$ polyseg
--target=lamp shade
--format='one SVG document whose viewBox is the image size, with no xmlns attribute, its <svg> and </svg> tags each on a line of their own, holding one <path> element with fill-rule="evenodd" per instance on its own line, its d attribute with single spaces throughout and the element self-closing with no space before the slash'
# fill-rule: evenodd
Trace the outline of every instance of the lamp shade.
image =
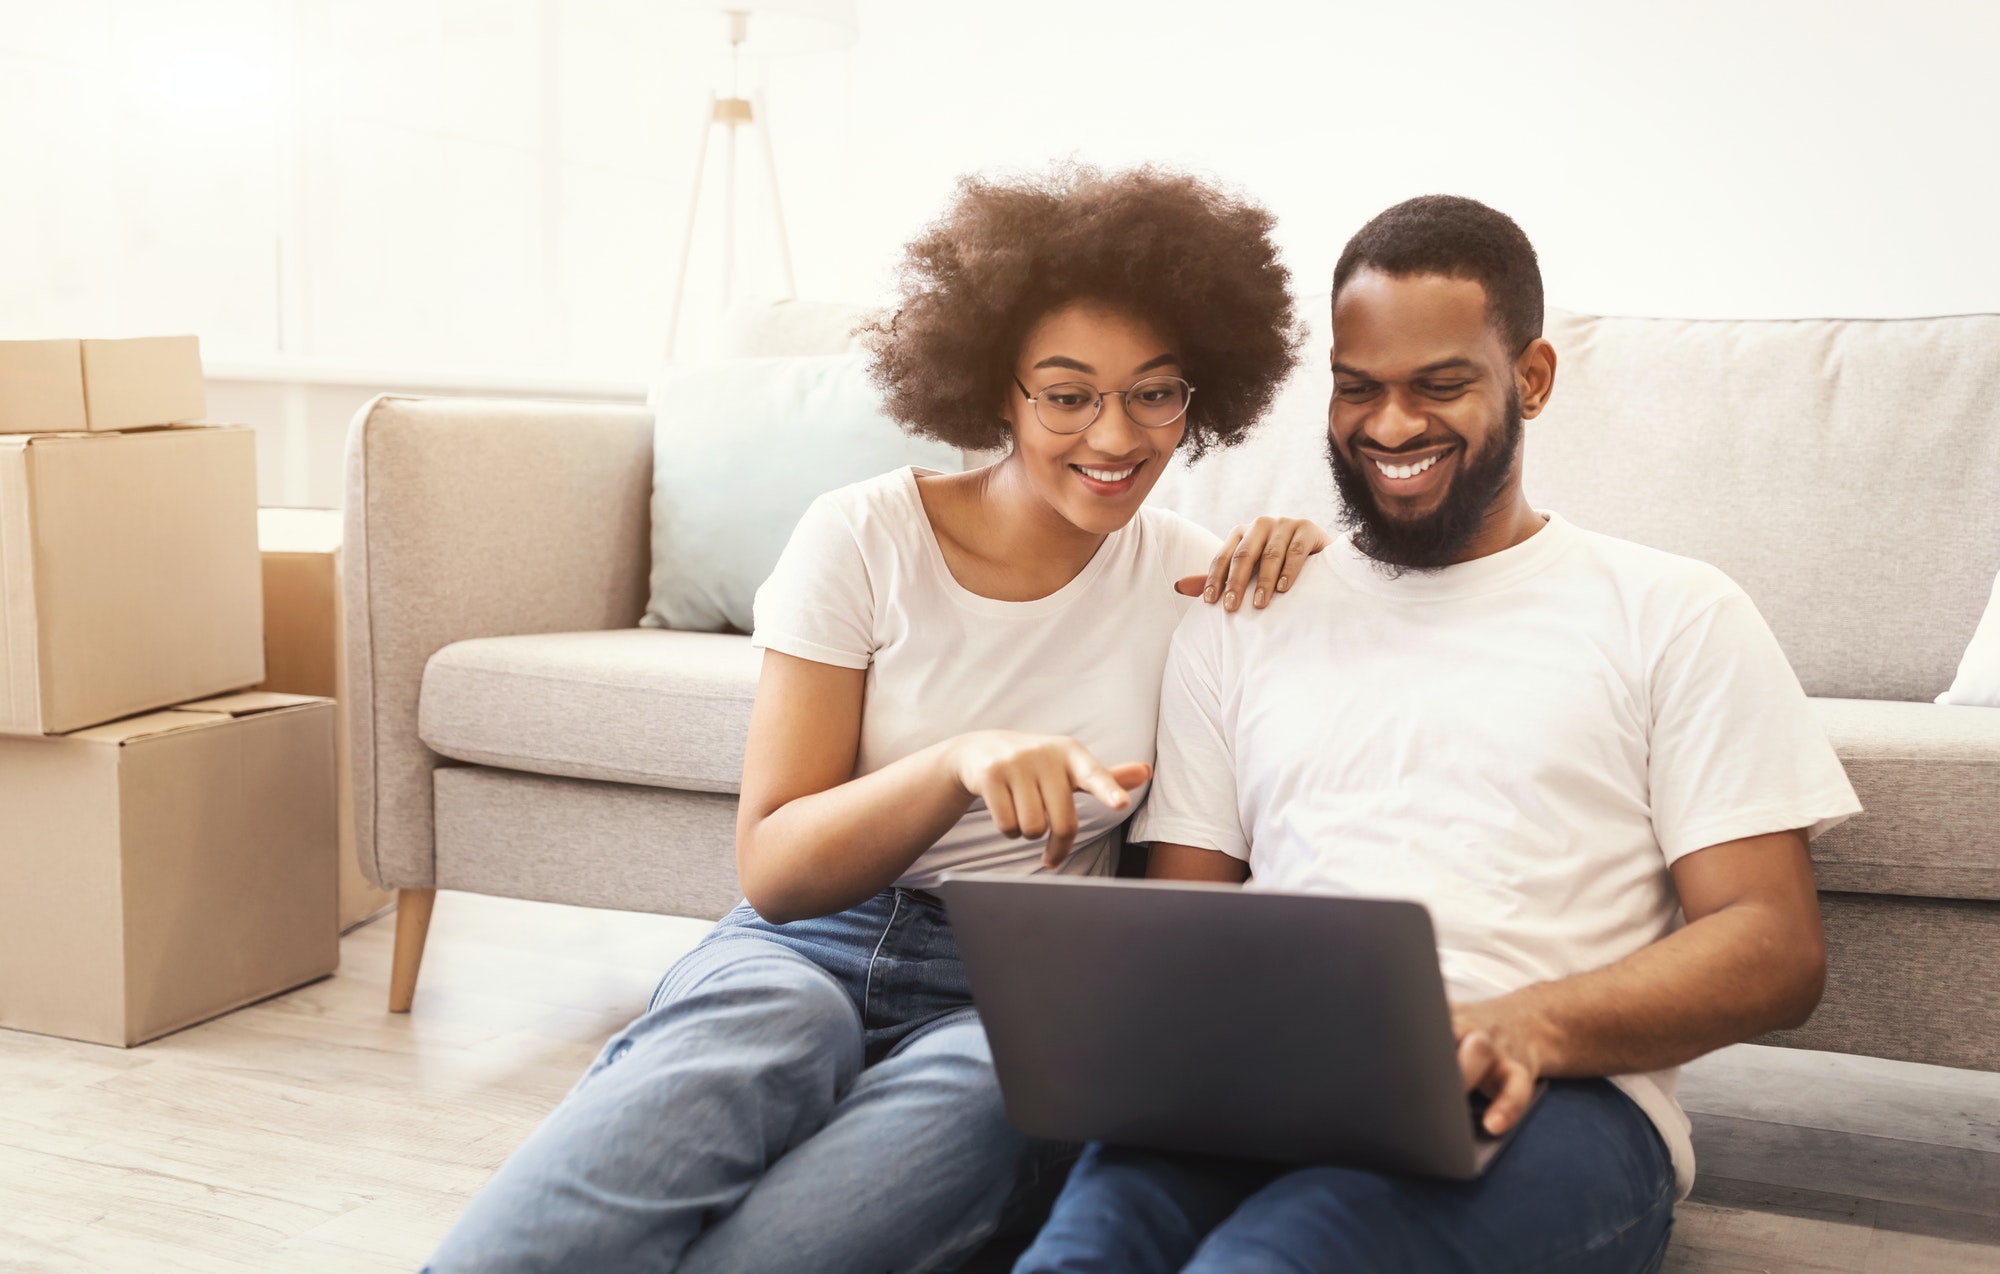
<svg viewBox="0 0 2000 1274">
<path fill-rule="evenodd" d="M 739 47 L 744 56 L 769 57 L 846 49 L 857 41 L 859 25 L 856 0 L 682 0 L 685 7 L 721 15 L 726 22 L 724 33 L 730 32 L 740 14 L 743 37 Z"/>
</svg>

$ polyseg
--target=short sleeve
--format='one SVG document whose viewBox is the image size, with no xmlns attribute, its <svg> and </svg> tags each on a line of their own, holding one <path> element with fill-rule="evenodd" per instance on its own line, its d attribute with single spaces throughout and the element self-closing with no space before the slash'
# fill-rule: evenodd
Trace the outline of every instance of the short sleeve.
<svg viewBox="0 0 2000 1274">
<path fill-rule="evenodd" d="M 753 646 L 813 661 L 851 669 L 867 669 L 873 656 L 873 592 L 862 549 L 850 521 L 832 496 L 820 496 L 809 507 L 796 526 L 773 571 L 758 590 L 754 602 Z"/>
<path fill-rule="evenodd" d="M 1195 607 L 1180 624 L 1171 644 L 1162 684 L 1156 754 L 1156 774 L 1146 803 L 1134 818 L 1130 840 L 1167 843 L 1219 851 L 1246 862 L 1251 855 L 1238 804 L 1233 752 L 1222 716 L 1217 642 L 1220 611 Z"/>
<path fill-rule="evenodd" d="M 1165 557 L 1165 571 L 1171 583 L 1189 575 L 1206 573 L 1223 541 L 1207 528 L 1170 510 L 1148 510 L 1156 518 Z"/>
<path fill-rule="evenodd" d="M 1654 669 L 1649 783 L 1654 831 L 1667 863 L 1710 845 L 1802 827 L 1813 837 L 1862 811 L 1849 781 L 1778 643 L 1748 597 L 1734 587 L 1683 628 L 1666 646 Z"/>
</svg>

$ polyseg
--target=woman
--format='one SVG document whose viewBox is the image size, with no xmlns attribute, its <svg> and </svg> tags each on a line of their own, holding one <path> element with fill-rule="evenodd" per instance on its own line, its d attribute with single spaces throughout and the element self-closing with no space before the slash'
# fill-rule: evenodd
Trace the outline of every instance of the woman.
<svg viewBox="0 0 2000 1274">
<path fill-rule="evenodd" d="M 1159 685 L 1169 638 L 1187 604 L 1174 582 L 1208 567 L 1207 600 L 1263 606 L 1327 540 L 1312 524 L 1261 519 L 1223 548 L 1193 523 L 1141 505 L 1173 452 L 1235 442 L 1267 409 L 1300 340 L 1266 212 L 1189 176 L 1063 168 L 1040 180 L 963 182 L 948 213 L 907 248 L 899 302 L 866 332 L 890 412 L 912 431 L 1005 458 L 963 474 L 897 472 L 824 496 L 809 509 L 757 600 L 755 642 L 766 651 L 747 744 L 736 841 L 745 901 L 664 977 L 649 1011 L 613 1039 L 575 1090 L 474 1201 L 432 1262 L 445 1270 L 910 1271 L 950 1268 L 992 1236 L 1050 1156 L 1010 1128 L 944 911 L 929 889 L 946 870 L 1109 872 L 1122 823 L 1149 780 Z"/>
</svg>

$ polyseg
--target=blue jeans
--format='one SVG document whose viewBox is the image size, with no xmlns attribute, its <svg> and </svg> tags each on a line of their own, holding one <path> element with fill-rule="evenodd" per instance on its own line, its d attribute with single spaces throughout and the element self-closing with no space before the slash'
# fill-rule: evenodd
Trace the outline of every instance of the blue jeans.
<svg viewBox="0 0 2000 1274">
<path fill-rule="evenodd" d="M 1025 1195 L 1061 1152 L 1011 1129 L 943 907 L 929 894 L 894 888 L 844 913 L 775 927 L 740 905 L 665 975 L 647 1012 L 611 1040 L 576 1087 L 475 1197 L 431 1259 L 431 1272 L 571 1271 L 880 1273 L 950 1268 L 997 1232 L 1010 1200 Z"/>
<path fill-rule="evenodd" d="M 1073 1171 L 1046 1226 L 1015 1267 L 1015 1274 L 1168 1274 L 1307 1274 L 1387 1271 L 1540 1274 L 1651 1274 L 1664 1262 L 1676 1190 L 1670 1157 L 1647 1117 L 1607 1080 L 1554 1082 L 1513 1139 L 1480 1179 L 1465 1183 L 1328 1167 L 1299 1168 L 1091 1146 Z"/>
</svg>

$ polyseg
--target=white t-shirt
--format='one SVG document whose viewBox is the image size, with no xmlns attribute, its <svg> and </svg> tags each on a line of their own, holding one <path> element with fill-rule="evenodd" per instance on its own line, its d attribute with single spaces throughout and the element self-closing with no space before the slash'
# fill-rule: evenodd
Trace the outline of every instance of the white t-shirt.
<svg viewBox="0 0 2000 1274">
<path fill-rule="evenodd" d="M 1248 861 L 1256 888 L 1417 900 L 1431 911 L 1450 996 L 1470 1002 L 1608 965 L 1669 934 L 1681 921 L 1669 865 L 1684 855 L 1727 840 L 1804 827 L 1814 836 L 1861 809 L 1780 648 L 1745 593 L 1716 568 L 1576 528 L 1552 514 L 1543 528 L 1515 548 L 1436 572 L 1391 578 L 1345 543 L 1304 568 L 1282 605 L 1257 613 L 1204 608 L 1184 619 L 1172 647 L 1161 701 L 1158 775 L 1131 837 L 1218 850 Z M 1678 1070 L 1613 1079 L 1648 1113 L 1672 1153 L 1683 1195 L 1694 1179 L 1687 1120 L 1672 1098 Z"/>
<path fill-rule="evenodd" d="M 921 502 L 914 469 L 905 468 L 822 496 L 809 507 L 755 601 L 755 646 L 822 663 L 867 671 L 856 776 L 867 774 L 951 736 L 996 728 L 1076 738 L 1104 765 L 1152 761 L 1162 671 L 1176 624 L 1193 600 L 1173 591 L 1176 578 L 1206 570 L 1220 543 L 1210 532 L 1170 512 L 1149 507 L 1107 538 L 1087 565 L 1064 587 L 1036 601 L 1014 602 L 981 597 L 953 579 Z M 897 882 L 911 888 L 932 888 L 948 870 L 1030 874 L 1040 869 L 1041 843 L 1002 837 L 981 800 Z M 1067 873 L 1109 872 L 1109 838 L 1127 815 L 1079 793 L 1076 850 L 1062 868 Z"/>
</svg>

